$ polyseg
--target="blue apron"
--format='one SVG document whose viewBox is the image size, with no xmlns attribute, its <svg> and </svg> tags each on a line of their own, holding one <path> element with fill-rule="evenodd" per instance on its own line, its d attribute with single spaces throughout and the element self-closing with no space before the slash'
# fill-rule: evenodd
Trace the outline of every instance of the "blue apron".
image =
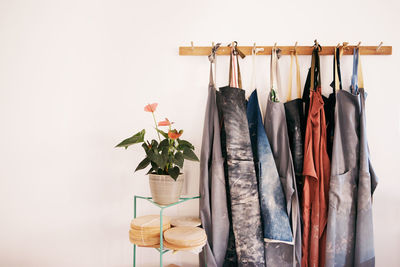
<svg viewBox="0 0 400 267">
<path fill-rule="evenodd" d="M 247 117 L 249 125 L 250 136 L 257 177 L 261 211 L 261 215 L 263 226 L 264 242 L 293 242 L 292 232 L 286 208 L 286 202 L 285 197 L 279 177 L 269 142 L 262 122 L 262 118 L 258 101 L 257 91 L 254 90 L 249 99 L 247 106 Z"/>
</svg>

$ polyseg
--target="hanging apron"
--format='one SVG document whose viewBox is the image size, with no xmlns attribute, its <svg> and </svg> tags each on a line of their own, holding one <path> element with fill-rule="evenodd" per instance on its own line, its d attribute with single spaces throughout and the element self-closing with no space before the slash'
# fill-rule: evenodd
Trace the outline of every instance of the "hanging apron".
<svg viewBox="0 0 400 267">
<path fill-rule="evenodd" d="M 199 203 L 200 216 L 203 228 L 205 229 L 207 236 L 207 243 L 200 255 L 200 266 L 219 267 L 223 265 L 225 255 L 227 247 L 229 234 L 229 221 L 228 217 L 226 193 L 223 160 L 222 156 L 219 124 L 219 120 L 216 102 L 216 87 L 214 79 L 216 68 L 216 52 L 220 44 L 213 47 L 211 55 L 209 56 L 210 64 L 210 77 L 203 132 L 200 162 L 200 187 L 199 191 L 201 196 Z M 213 73 L 213 63 L 214 65 L 214 76 Z M 206 252 L 206 257 L 203 256 Z"/>
<path fill-rule="evenodd" d="M 337 97 L 335 117 L 335 130 L 332 159 L 332 171 L 330 183 L 329 202 L 329 210 L 327 230 L 326 259 L 326 266 L 375 266 L 375 260 L 372 219 L 372 195 L 377 185 L 377 178 L 371 165 L 366 134 L 365 101 L 366 94 L 364 90 L 360 64 L 358 64 L 359 51 L 354 51 L 353 72 L 351 89 L 355 94 L 342 90 L 337 91 Z"/>
<path fill-rule="evenodd" d="M 245 91 L 240 89 L 241 85 L 240 73 L 237 55 L 237 49 L 233 48 L 231 52 L 230 77 L 230 85 L 225 87 L 220 88 L 219 103 L 223 118 L 226 138 L 226 142 L 227 164 L 230 200 L 232 217 L 232 223 L 235 240 L 235 244 L 238 262 L 238 266 L 265 266 L 264 249 L 257 181 L 256 177 L 246 114 Z"/>
<path fill-rule="evenodd" d="M 321 93 L 321 81 L 318 48 L 313 51 L 312 57 L 311 72 L 310 105 L 308 114 L 305 138 L 304 164 L 303 168 L 304 180 L 302 208 L 303 218 L 304 223 L 303 228 L 303 241 L 302 246 L 303 256 L 301 265 L 305 267 L 312 266 L 324 266 L 325 251 L 326 229 L 328 202 L 330 167 L 330 162 L 326 148 L 326 125 L 323 104 L 324 104 Z M 317 87 L 314 87 L 315 78 L 317 81 Z"/>
<path fill-rule="evenodd" d="M 303 167 L 304 147 L 305 121 L 303 109 L 303 101 L 301 98 L 301 90 L 300 71 L 297 54 L 295 51 L 291 55 L 289 82 L 287 102 L 284 104 L 289 141 L 293 162 L 296 178 L 296 182 L 298 193 L 299 202 L 301 203 L 302 196 L 303 182 Z M 291 101 L 292 87 L 292 79 L 293 61 L 293 57 L 295 57 L 296 67 L 296 78 L 297 94 L 297 98 Z"/>
<path fill-rule="evenodd" d="M 293 165 L 290 149 L 286 123 L 281 123 L 286 121 L 284 107 L 283 103 L 277 102 L 279 98 L 277 93 L 280 87 L 278 59 L 278 51 L 273 49 L 271 57 L 271 90 L 267 105 L 264 122 L 265 129 L 272 151 L 280 180 L 282 185 L 285 198 L 285 204 L 287 213 L 290 217 L 290 221 L 292 229 L 293 244 L 284 243 L 265 242 L 266 263 L 267 266 L 300 266 L 301 258 L 301 235 L 300 228 L 299 205 Z"/>
<path fill-rule="evenodd" d="M 286 201 L 281 182 L 277 170 L 270 145 L 263 125 L 258 99 L 257 90 L 255 89 L 250 96 L 247 106 L 247 116 L 249 127 L 250 136 L 255 166 L 258 182 L 258 186 L 261 210 L 261 215 L 263 226 L 264 241 L 278 243 L 293 243 L 293 238 L 289 219 L 286 208 Z M 253 51 L 253 74 L 255 71 L 255 54 Z M 252 78 L 255 79 L 255 74 Z M 280 256 L 275 254 L 275 257 Z"/>
<path fill-rule="evenodd" d="M 335 116 L 336 94 L 337 90 L 342 90 L 341 74 L 340 67 L 340 58 L 343 53 L 343 49 L 337 47 L 335 50 L 333 60 L 333 80 L 331 84 L 333 90 L 333 94 L 332 92 L 327 99 L 324 99 L 324 108 L 327 127 L 327 150 L 329 158 L 331 159 L 332 153 L 332 149 L 334 137 Z"/>
<path fill-rule="evenodd" d="M 326 129 L 327 135 L 326 133 L 327 150 L 329 158 L 331 158 L 334 132 L 334 120 L 335 104 L 336 100 L 335 87 L 332 92 L 328 97 L 322 96 L 324 107 L 326 125 L 327 131 Z M 307 77 L 305 84 L 302 98 L 304 103 L 305 103 L 304 108 L 304 117 L 308 119 L 308 113 L 310 105 L 310 97 L 311 75 L 311 67 L 308 72 Z M 318 87 L 317 86 L 317 79 L 314 79 L 314 88 Z M 304 129 L 306 126 L 306 119 L 304 122 Z M 340 49 L 340 54 L 344 53 Z M 314 73 L 315 76 L 320 74 Z M 336 60 L 339 60 L 338 56 Z M 340 77 L 340 71 L 339 73 L 339 79 Z M 341 82 L 340 85 L 341 87 Z"/>
</svg>

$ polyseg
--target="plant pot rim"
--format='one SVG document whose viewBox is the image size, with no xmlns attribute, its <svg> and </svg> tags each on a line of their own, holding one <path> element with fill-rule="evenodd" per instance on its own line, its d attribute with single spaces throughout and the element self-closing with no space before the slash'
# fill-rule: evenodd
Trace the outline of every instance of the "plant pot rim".
<svg viewBox="0 0 400 267">
<path fill-rule="evenodd" d="M 163 176 L 170 176 L 171 178 L 170 174 L 163 174 L 149 173 L 148 175 Z M 180 173 L 179 176 L 183 175 L 185 173 Z"/>
</svg>

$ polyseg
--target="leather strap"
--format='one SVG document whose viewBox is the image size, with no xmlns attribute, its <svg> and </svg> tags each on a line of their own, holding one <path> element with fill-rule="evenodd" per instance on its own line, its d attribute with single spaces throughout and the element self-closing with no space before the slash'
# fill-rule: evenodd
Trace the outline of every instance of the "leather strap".
<svg viewBox="0 0 400 267">
<path fill-rule="evenodd" d="M 229 86 L 232 87 L 238 88 L 242 88 L 241 74 L 240 71 L 238 56 L 239 54 L 242 58 L 242 52 L 238 50 L 236 46 L 236 42 L 235 41 L 235 45 L 231 47 L 230 59 L 229 78 Z"/>
<path fill-rule="evenodd" d="M 292 92 L 292 79 L 293 73 L 292 75 L 293 69 L 293 57 L 295 57 L 296 67 L 296 78 L 297 96 L 299 98 L 301 98 L 301 87 L 300 74 L 300 70 L 298 60 L 297 52 L 292 52 L 291 55 L 290 69 L 288 87 L 288 93 L 286 102 L 291 100 Z"/>
</svg>

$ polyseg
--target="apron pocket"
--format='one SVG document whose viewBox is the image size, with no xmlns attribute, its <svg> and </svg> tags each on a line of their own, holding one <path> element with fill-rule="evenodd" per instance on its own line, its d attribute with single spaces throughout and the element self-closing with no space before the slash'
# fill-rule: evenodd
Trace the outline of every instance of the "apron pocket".
<svg viewBox="0 0 400 267">
<path fill-rule="evenodd" d="M 341 174 L 331 176 L 330 185 L 329 203 L 330 207 L 336 209 L 338 213 L 348 214 L 352 212 L 355 212 L 354 208 L 356 203 L 355 201 L 355 197 L 357 193 L 357 188 L 356 179 L 358 175 L 357 168 L 353 168 L 348 171 Z"/>
</svg>

